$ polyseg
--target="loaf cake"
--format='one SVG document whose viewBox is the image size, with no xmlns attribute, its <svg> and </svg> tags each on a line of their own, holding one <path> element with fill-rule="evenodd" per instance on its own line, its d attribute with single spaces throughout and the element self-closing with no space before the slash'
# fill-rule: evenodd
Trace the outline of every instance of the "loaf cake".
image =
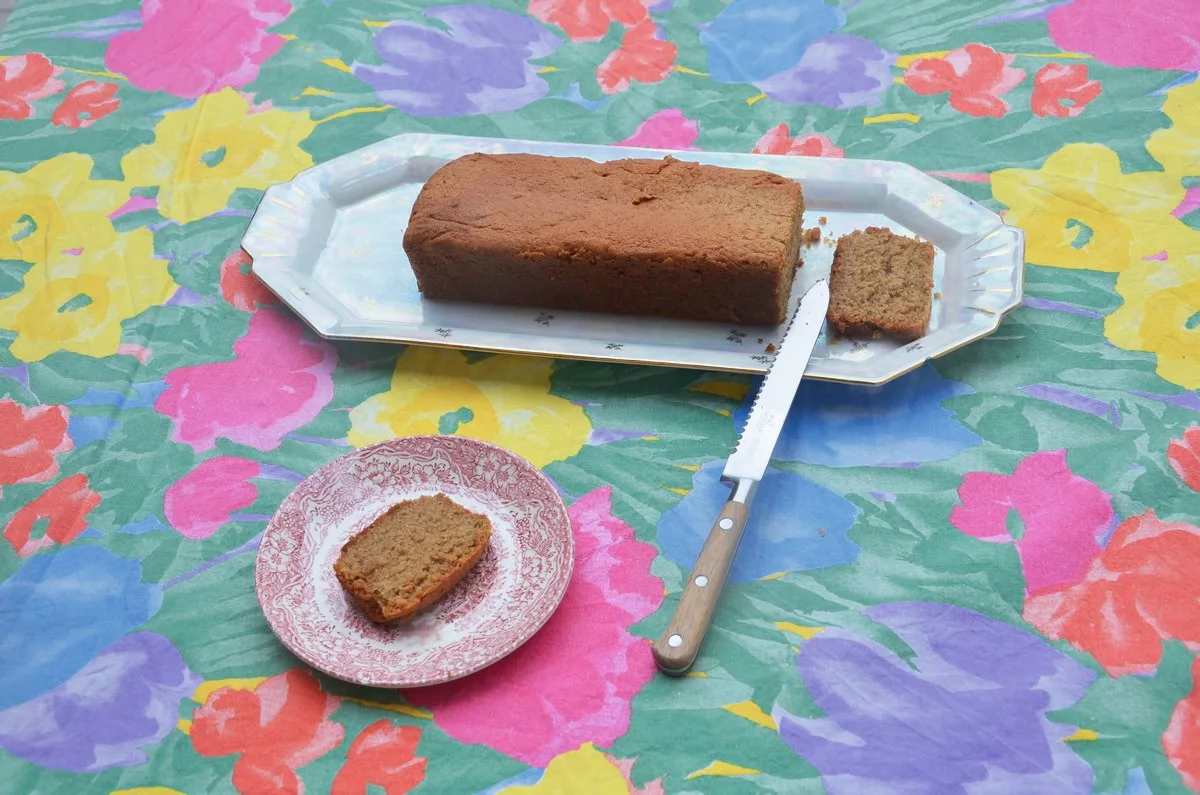
<svg viewBox="0 0 1200 795">
<path fill-rule="evenodd" d="M 475 566 L 488 546 L 492 530 L 489 520 L 460 506 L 443 494 L 398 503 L 345 544 L 334 566 L 336 576 L 344 589 L 352 596 L 371 620 L 379 623 L 409 618 L 447 593 Z"/>
<path fill-rule="evenodd" d="M 914 340 L 924 335 L 930 320 L 933 277 L 934 248 L 931 243 L 897 235 L 885 228 L 869 227 L 841 237 L 834 254 L 830 282 L 830 303 L 827 317 L 831 328 L 848 337 L 878 338 L 886 334 L 904 341 Z"/>
<path fill-rule="evenodd" d="M 422 294 L 428 299 L 666 317 L 737 324 L 776 324 L 783 323 L 800 249 L 804 203 L 800 184 L 768 172 L 723 168 L 676 160 L 629 159 L 606 162 L 525 154 L 471 154 L 452 161 L 432 174 L 417 198 L 402 242 Z"/>
</svg>

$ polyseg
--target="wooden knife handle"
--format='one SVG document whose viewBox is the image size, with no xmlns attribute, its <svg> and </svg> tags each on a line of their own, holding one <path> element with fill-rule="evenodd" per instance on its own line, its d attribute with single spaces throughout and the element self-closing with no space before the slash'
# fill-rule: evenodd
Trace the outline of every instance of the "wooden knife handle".
<svg viewBox="0 0 1200 795">
<path fill-rule="evenodd" d="M 653 655 L 659 668 L 664 672 L 673 675 L 682 675 L 689 670 L 696 658 L 708 629 L 729 569 L 735 555 L 749 517 L 749 508 L 741 502 L 728 501 L 713 526 L 687 582 L 671 622 L 652 647 Z"/>
</svg>

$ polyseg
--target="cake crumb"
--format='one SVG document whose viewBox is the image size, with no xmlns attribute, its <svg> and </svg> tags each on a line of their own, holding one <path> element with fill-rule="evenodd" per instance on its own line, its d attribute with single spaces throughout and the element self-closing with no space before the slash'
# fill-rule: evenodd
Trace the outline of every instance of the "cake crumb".
<svg viewBox="0 0 1200 795">
<path fill-rule="evenodd" d="M 822 215 L 819 219 L 819 224 L 824 227 L 827 223 L 827 217 Z"/>
<path fill-rule="evenodd" d="M 807 246 L 815 245 L 817 243 L 821 240 L 821 231 L 819 227 L 813 227 L 805 231 L 803 235 L 803 243 Z"/>
<path fill-rule="evenodd" d="M 933 298 L 939 300 L 942 298 L 942 293 L 939 291 L 937 291 L 933 293 Z"/>
<path fill-rule="evenodd" d="M 768 343 L 764 351 L 769 354 L 774 353 L 777 349 L 775 343 Z"/>
<path fill-rule="evenodd" d="M 763 338 L 758 338 L 757 341 L 758 344 L 763 344 L 764 340 Z"/>
</svg>

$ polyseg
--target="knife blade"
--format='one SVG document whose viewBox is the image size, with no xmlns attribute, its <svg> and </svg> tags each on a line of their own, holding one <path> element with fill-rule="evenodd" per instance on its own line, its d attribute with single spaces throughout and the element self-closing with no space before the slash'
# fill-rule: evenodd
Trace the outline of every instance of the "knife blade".
<svg viewBox="0 0 1200 795">
<path fill-rule="evenodd" d="M 780 349 L 756 396 L 737 447 L 727 462 L 721 479 L 731 486 L 731 495 L 716 520 L 692 570 L 671 622 L 651 648 L 659 669 L 668 674 L 681 676 L 690 669 L 696 658 L 709 627 L 725 580 L 748 521 L 753 497 L 765 473 L 775 446 L 825 320 L 830 298 L 827 280 L 821 280 L 809 289 L 802 299 L 781 342 Z"/>
</svg>

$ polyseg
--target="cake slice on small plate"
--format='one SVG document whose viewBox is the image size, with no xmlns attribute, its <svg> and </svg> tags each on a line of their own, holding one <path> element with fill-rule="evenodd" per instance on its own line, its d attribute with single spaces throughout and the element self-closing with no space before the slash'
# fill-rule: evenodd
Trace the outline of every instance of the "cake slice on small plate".
<svg viewBox="0 0 1200 795">
<path fill-rule="evenodd" d="M 326 674 L 357 684 L 395 689 L 441 684 L 475 672 L 505 657 L 535 634 L 552 615 L 565 594 L 573 569 L 574 535 L 567 509 L 553 483 L 531 463 L 496 445 L 460 436 L 420 436 L 387 440 L 340 455 L 308 476 L 284 499 L 263 534 L 255 567 L 256 591 L 267 623 L 283 644 L 303 661 Z"/>
<path fill-rule="evenodd" d="M 338 580 L 372 621 L 379 622 L 408 619 L 446 594 L 476 565 L 486 549 L 493 529 L 487 517 L 467 510 L 442 493 L 401 502 L 391 508 L 345 544 L 334 568 Z"/>
<path fill-rule="evenodd" d="M 930 322 L 933 284 L 934 247 L 932 243 L 898 235 L 885 228 L 869 227 L 864 230 L 857 230 L 840 238 L 832 264 L 830 284 L 831 299 L 827 317 L 831 327 L 846 337 L 878 338 L 887 334 L 907 343 L 923 336 Z"/>
</svg>

